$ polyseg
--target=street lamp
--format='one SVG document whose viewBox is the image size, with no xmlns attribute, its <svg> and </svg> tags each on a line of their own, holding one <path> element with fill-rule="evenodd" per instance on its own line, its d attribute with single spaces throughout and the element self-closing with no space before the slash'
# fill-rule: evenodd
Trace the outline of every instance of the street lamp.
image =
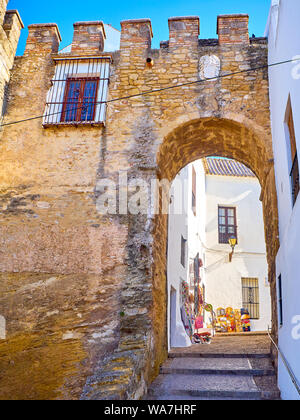
<svg viewBox="0 0 300 420">
<path fill-rule="evenodd" d="M 231 247 L 232 251 L 229 255 L 229 262 L 232 262 L 232 259 L 234 252 L 235 247 L 237 243 L 237 239 L 236 237 L 232 235 L 229 239 L 229 244 Z"/>
</svg>

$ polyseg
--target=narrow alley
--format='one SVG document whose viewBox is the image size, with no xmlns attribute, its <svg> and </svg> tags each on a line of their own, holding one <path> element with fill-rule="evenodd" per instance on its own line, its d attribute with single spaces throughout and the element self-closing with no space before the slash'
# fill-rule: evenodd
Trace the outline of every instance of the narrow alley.
<svg viewBox="0 0 300 420">
<path fill-rule="evenodd" d="M 211 344 L 196 344 L 189 348 L 178 348 L 170 351 L 168 359 L 161 368 L 160 374 L 152 384 L 146 400 L 214 400 L 218 399 L 241 400 L 280 400 L 280 393 L 277 387 L 275 370 L 272 364 L 270 354 L 270 341 L 267 334 L 253 333 L 246 334 L 221 334 L 214 337 Z"/>
</svg>

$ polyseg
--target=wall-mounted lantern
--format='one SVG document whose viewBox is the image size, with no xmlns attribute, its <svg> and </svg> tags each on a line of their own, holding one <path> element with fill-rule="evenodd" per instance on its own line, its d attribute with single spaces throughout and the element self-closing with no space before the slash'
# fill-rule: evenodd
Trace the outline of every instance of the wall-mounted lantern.
<svg viewBox="0 0 300 420">
<path fill-rule="evenodd" d="M 229 255 L 229 262 L 232 262 L 232 258 L 234 253 L 235 247 L 237 243 L 237 238 L 235 236 L 231 236 L 229 239 L 229 244 L 231 247 L 232 251 Z"/>
</svg>

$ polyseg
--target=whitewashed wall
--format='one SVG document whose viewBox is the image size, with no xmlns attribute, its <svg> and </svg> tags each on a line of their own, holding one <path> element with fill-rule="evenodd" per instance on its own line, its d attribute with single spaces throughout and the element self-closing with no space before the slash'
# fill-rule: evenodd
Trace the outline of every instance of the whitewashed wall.
<svg viewBox="0 0 300 420">
<path fill-rule="evenodd" d="M 188 199 L 188 168 L 186 167 L 179 173 L 173 182 L 173 189 L 171 193 L 171 202 L 169 210 L 168 243 L 168 263 L 167 267 L 168 289 L 168 348 L 175 347 L 186 347 L 191 345 L 191 341 L 186 333 L 181 319 L 180 306 L 180 290 L 181 280 L 187 281 L 188 275 L 188 258 L 186 258 L 186 263 L 184 268 L 181 263 L 181 235 L 188 241 L 188 231 L 186 203 Z M 171 290 L 173 298 L 171 298 Z"/>
<path fill-rule="evenodd" d="M 187 213 L 188 217 L 188 253 L 189 263 L 193 263 L 194 259 L 199 252 L 200 259 L 204 260 L 204 249 L 203 245 L 205 237 L 206 204 L 205 185 L 205 174 L 202 162 L 198 160 L 188 166 L 188 180 L 189 180 Z M 194 213 L 192 207 L 192 181 L 193 167 L 196 173 L 196 216 Z M 200 271 L 202 282 L 205 285 L 205 272 L 203 267 Z"/>
<path fill-rule="evenodd" d="M 232 307 L 236 309 L 242 308 L 242 278 L 259 278 L 260 310 L 260 320 L 251 320 L 251 327 L 253 331 L 265 331 L 271 323 L 271 309 L 270 288 L 267 280 L 267 267 L 262 208 L 259 198 L 261 189 L 257 178 L 241 178 L 225 176 L 206 175 L 206 233 L 205 274 L 207 302 L 211 303 L 215 310 L 219 307 Z M 229 254 L 231 250 L 229 244 L 219 244 L 218 237 L 218 205 L 237 208 L 238 241 L 232 261 L 229 264 Z"/>
<path fill-rule="evenodd" d="M 279 346 L 300 384 L 300 254 L 299 250 L 300 228 L 300 199 L 299 195 L 294 208 L 292 207 L 291 188 L 289 173 L 289 164 L 290 156 L 287 137 L 287 129 L 285 123 L 285 114 L 289 95 L 290 95 L 294 118 L 295 131 L 298 154 L 300 158 L 300 61 L 272 67 L 269 68 L 270 88 L 271 114 L 275 168 L 279 213 L 280 249 L 278 253 L 276 263 L 277 279 L 281 273 L 282 279 L 283 307 L 283 326 L 279 326 Z M 300 58 L 300 0 L 273 0 L 267 30 L 269 45 L 269 63 L 271 64 L 291 59 L 297 56 Z M 283 399 L 300 399 L 300 398 L 279 356 L 279 385 Z"/>
<path fill-rule="evenodd" d="M 205 234 L 205 214 L 206 210 L 205 201 L 205 178 L 203 166 L 201 161 L 196 161 L 183 169 L 174 180 L 170 207 L 168 239 L 168 296 L 169 300 L 168 315 L 168 327 L 169 347 L 181 347 L 190 346 L 191 342 L 184 329 L 181 319 L 180 308 L 181 304 L 180 299 L 180 288 L 181 280 L 186 280 L 189 284 L 189 267 L 198 253 L 201 259 L 203 256 L 202 238 Z M 197 209 L 195 217 L 192 207 L 192 170 L 193 166 L 197 177 L 196 204 Z M 181 263 L 181 235 L 187 240 L 186 255 L 186 263 L 184 268 Z M 171 313 L 176 313 L 176 320 L 172 319 Z M 176 307 L 174 310 L 174 297 L 176 293 Z M 201 272 L 202 279 L 204 282 L 204 268 Z"/>
</svg>

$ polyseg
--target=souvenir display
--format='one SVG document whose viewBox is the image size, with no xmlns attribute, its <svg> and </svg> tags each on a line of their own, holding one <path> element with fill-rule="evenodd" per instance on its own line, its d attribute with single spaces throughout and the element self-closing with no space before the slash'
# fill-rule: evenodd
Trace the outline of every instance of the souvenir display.
<svg viewBox="0 0 300 420">
<path fill-rule="evenodd" d="M 227 308 L 226 309 L 226 314 L 227 322 L 228 332 L 234 332 L 236 331 L 235 322 L 235 318 L 233 308 L 229 307 Z"/>
<path fill-rule="evenodd" d="M 190 338 L 192 341 L 193 337 L 193 322 L 194 320 L 192 308 L 192 303 L 194 298 L 192 294 L 190 296 L 188 283 L 186 281 L 182 281 L 181 284 L 181 299 L 182 303 L 181 310 L 181 317 L 185 330 L 187 334 Z"/>
<path fill-rule="evenodd" d="M 251 330 L 251 323 L 250 316 L 248 310 L 244 309 L 241 309 L 241 320 L 243 332 L 250 332 Z"/>
<path fill-rule="evenodd" d="M 241 318 L 241 311 L 236 309 L 234 310 L 235 324 L 235 331 L 238 332 L 243 332 Z"/>
<path fill-rule="evenodd" d="M 195 316 L 201 315 L 202 314 L 203 302 L 203 298 L 202 289 L 199 285 L 195 287 L 195 307 L 194 305 Z"/>
<path fill-rule="evenodd" d="M 210 344 L 211 342 L 211 333 L 207 332 L 203 332 L 201 333 L 195 333 L 193 337 L 195 343 L 200 344 L 198 343 L 205 344 Z"/>
<path fill-rule="evenodd" d="M 198 316 L 195 320 L 195 329 L 196 331 L 203 328 L 204 323 L 203 322 L 203 316 Z"/>
<path fill-rule="evenodd" d="M 218 308 L 217 311 L 216 328 L 216 332 L 228 332 L 228 321 L 226 317 L 226 312 L 224 308 Z"/>
</svg>

